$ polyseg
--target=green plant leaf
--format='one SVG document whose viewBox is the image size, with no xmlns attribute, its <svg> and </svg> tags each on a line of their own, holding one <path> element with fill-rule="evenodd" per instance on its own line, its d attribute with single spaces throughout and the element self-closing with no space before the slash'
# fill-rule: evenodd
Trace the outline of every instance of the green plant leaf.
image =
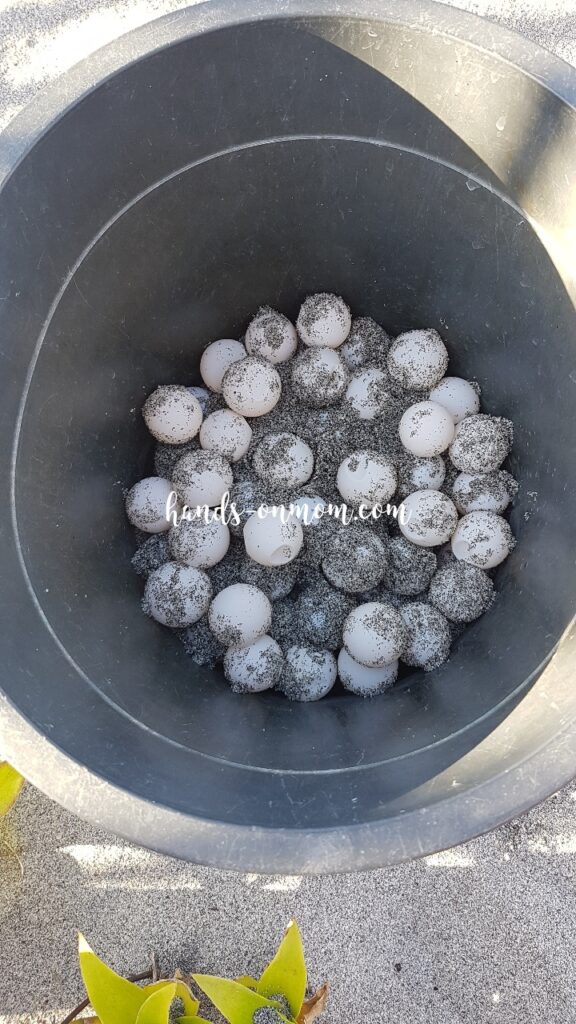
<svg viewBox="0 0 576 1024">
<path fill-rule="evenodd" d="M 258 993 L 271 998 L 275 995 L 280 994 L 284 995 L 288 1002 L 293 1018 L 297 1018 L 305 998 L 307 979 L 307 975 L 302 940 L 296 921 L 290 921 L 281 943 L 275 956 L 261 976 L 257 988 Z"/>
<path fill-rule="evenodd" d="M 241 976 L 235 979 L 237 983 L 242 985 L 254 991 L 256 991 L 258 987 L 258 980 L 250 976 Z"/>
<path fill-rule="evenodd" d="M 193 975 L 193 980 L 225 1018 L 232 1024 L 251 1024 L 255 1012 L 262 1007 L 268 1006 L 277 1009 L 277 1005 L 271 1000 L 255 992 L 238 982 L 207 975 Z"/>
<path fill-rule="evenodd" d="M 254 991 L 256 991 L 258 987 L 258 980 L 251 976 L 241 976 L 235 979 L 236 982 Z"/>
<path fill-rule="evenodd" d="M 199 1008 L 199 1002 L 192 995 L 186 983 L 179 980 L 176 983 L 176 998 L 180 998 L 183 1004 L 186 1016 L 194 1018 L 196 1015 Z"/>
<path fill-rule="evenodd" d="M 166 982 L 166 984 L 158 986 L 149 986 L 143 990 L 146 995 L 145 1000 L 140 1008 L 136 1018 L 136 1024 L 168 1024 L 169 1018 L 170 1008 L 175 997 L 177 987 L 175 982 Z M 154 987 L 155 991 L 150 994 L 150 988 Z"/>
<path fill-rule="evenodd" d="M 102 1024 L 135 1024 L 140 1009 L 147 998 L 146 990 L 120 976 L 98 958 L 89 945 L 83 935 L 79 934 L 79 957 L 81 973 L 89 1000 Z"/>
<path fill-rule="evenodd" d="M 190 1018 L 194 1018 L 199 1008 L 199 1003 L 193 996 L 187 984 L 180 978 L 176 977 L 172 979 L 164 979 L 147 985 L 144 990 L 147 996 L 166 987 L 168 985 L 175 985 L 176 987 L 174 998 L 178 998 L 182 1001 L 186 1016 Z"/>
<path fill-rule="evenodd" d="M 14 803 L 19 793 L 24 781 L 23 777 L 7 762 L 0 762 L 0 817 L 6 814 L 10 809 Z"/>
</svg>

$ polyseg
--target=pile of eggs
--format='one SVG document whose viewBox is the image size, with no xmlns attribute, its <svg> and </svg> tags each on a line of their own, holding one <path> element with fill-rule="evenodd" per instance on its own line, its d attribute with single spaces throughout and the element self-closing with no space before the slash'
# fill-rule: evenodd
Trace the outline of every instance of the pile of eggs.
<svg viewBox="0 0 576 1024">
<path fill-rule="evenodd" d="M 223 339 L 210 343 L 201 355 L 200 372 L 205 388 L 170 385 L 159 386 L 144 403 L 143 418 L 152 436 L 165 446 L 183 446 L 167 478 L 153 475 L 135 484 L 125 498 L 129 522 L 146 534 L 166 534 L 168 559 L 148 575 L 143 601 L 144 611 L 165 626 L 180 630 L 202 622 L 222 647 L 224 673 L 235 692 L 255 692 L 275 687 L 294 700 L 318 700 L 330 691 L 338 676 L 346 690 L 366 697 L 385 692 L 397 678 L 399 662 L 431 671 L 448 658 L 455 625 L 470 622 L 488 609 L 494 594 L 489 572 L 507 557 L 515 543 L 504 513 L 515 493 L 515 481 L 501 467 L 512 446 L 512 424 L 506 419 L 481 413 L 478 386 L 447 374 L 449 352 L 434 329 L 410 330 L 392 341 L 384 364 L 373 365 L 354 331 L 349 308 L 341 297 L 325 293 L 306 298 L 294 326 L 284 315 L 265 306 L 249 323 L 243 341 Z M 271 430 L 254 441 L 252 421 L 272 413 L 281 398 L 283 385 L 278 366 L 292 360 L 289 384 L 310 409 L 342 403 L 362 421 L 378 422 L 400 393 L 417 399 L 406 407 L 397 425 L 403 458 L 389 450 L 342 448 L 334 486 L 354 516 L 322 563 L 328 604 L 334 591 L 341 619 L 340 652 L 306 641 L 281 645 L 273 635 L 273 600 L 257 586 L 240 580 L 215 592 L 208 572 L 229 554 L 230 526 L 223 511 L 228 494 L 244 482 L 235 478 L 235 464 L 249 455 L 254 474 L 293 494 L 302 491 L 288 515 L 263 514 L 254 508 L 239 527 L 247 560 L 267 570 L 298 563 L 308 532 L 317 528 L 327 507 L 323 497 L 305 492 L 316 466 L 313 446 L 293 432 Z M 373 533 L 358 525 L 361 510 L 383 509 L 393 501 L 400 506 L 397 535 Z M 174 510 L 199 509 L 198 514 L 174 525 L 166 516 L 171 501 Z M 388 589 L 375 600 L 362 599 L 382 583 Z M 209 395 L 218 396 L 220 407 L 206 414 Z"/>
</svg>

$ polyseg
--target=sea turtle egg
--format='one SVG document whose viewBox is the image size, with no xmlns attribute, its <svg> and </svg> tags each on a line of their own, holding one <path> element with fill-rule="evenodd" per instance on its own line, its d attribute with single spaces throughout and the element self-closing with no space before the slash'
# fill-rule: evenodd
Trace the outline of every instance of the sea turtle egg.
<svg viewBox="0 0 576 1024">
<path fill-rule="evenodd" d="M 144 420 L 149 430 L 156 439 L 167 444 L 178 444 L 190 441 L 197 435 L 202 422 L 203 414 L 201 404 L 188 387 L 176 385 L 164 385 L 157 388 L 147 399 L 142 410 Z"/>
<path fill-rule="evenodd" d="M 222 394 L 228 407 L 242 416 L 259 417 L 271 411 L 279 401 L 282 389 L 281 379 L 277 371 L 271 363 L 258 357 L 249 356 L 244 359 L 234 362 L 225 373 L 222 384 Z"/>
<path fill-rule="evenodd" d="M 145 532 L 153 534 L 164 532 L 169 529 L 170 523 L 166 515 L 167 503 L 173 488 L 172 482 L 160 477 L 149 477 L 138 482 L 131 488 L 126 497 L 125 507 L 127 516 L 132 525 Z"/>
<path fill-rule="evenodd" d="M 415 456 L 422 457 L 429 457 L 439 455 L 449 447 L 454 437 L 454 423 L 450 414 L 443 406 L 431 401 L 422 401 L 411 406 L 404 412 L 399 425 L 399 435 L 404 448 Z"/>
<path fill-rule="evenodd" d="M 319 293 L 307 297 L 301 307 L 296 324 L 299 335 L 305 345 L 337 348 L 345 341 L 350 331 L 351 323 L 350 309 L 341 297 L 330 293 Z"/>
<path fill-rule="evenodd" d="M 271 624 L 272 605 L 264 593 L 256 587 L 248 584 L 238 583 L 227 587 L 218 593 L 210 605 L 208 616 L 209 626 L 216 637 L 227 647 L 243 647 L 252 643 L 259 637 L 267 633 Z"/>
<path fill-rule="evenodd" d="M 199 438 L 201 447 L 205 450 L 217 452 L 234 463 L 245 455 L 248 450 L 252 436 L 252 429 L 242 416 L 228 409 L 220 409 L 210 414 L 204 421 L 200 430 Z"/>
<path fill-rule="evenodd" d="M 225 373 L 234 362 L 244 359 L 247 353 L 243 343 L 233 339 L 221 339 L 211 343 L 203 352 L 200 362 L 200 373 L 204 382 L 210 390 L 218 393 L 222 392 L 222 384 Z"/>
</svg>

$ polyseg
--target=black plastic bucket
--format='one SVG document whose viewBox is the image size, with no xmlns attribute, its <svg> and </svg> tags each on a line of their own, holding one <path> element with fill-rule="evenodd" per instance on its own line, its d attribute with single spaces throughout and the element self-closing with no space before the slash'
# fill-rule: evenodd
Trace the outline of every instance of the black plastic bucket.
<svg viewBox="0 0 576 1024">
<path fill-rule="evenodd" d="M 0 738 L 6 755 L 39 787 L 77 813 L 147 846 L 214 865 L 265 871 L 319 872 L 377 867 L 445 847 L 492 827 L 543 798 L 576 772 L 571 623 L 576 609 L 576 431 L 575 262 L 576 74 L 522 39 L 455 10 L 417 2 L 226 0 L 173 14 L 120 40 L 82 63 L 11 125 L 2 145 L 6 174 L 0 195 L 0 287 L 2 479 Z M 147 470 L 150 449 L 139 411 L 144 397 L 159 382 L 194 381 L 200 349 L 212 339 L 237 336 L 254 308 L 267 301 L 293 317 L 305 293 L 332 290 L 392 331 L 434 325 L 450 345 L 453 369 L 482 382 L 488 402 L 517 426 L 512 470 L 522 484 L 511 522 L 519 543 L 498 574 L 499 601 L 461 639 L 447 665 L 426 676 L 416 673 L 382 699 L 331 696 L 315 705 L 296 706 L 275 693 L 236 698 L 218 674 L 196 668 L 173 636 L 140 613 L 140 583 L 129 566 L 135 543 L 123 516 L 123 491 Z"/>
</svg>

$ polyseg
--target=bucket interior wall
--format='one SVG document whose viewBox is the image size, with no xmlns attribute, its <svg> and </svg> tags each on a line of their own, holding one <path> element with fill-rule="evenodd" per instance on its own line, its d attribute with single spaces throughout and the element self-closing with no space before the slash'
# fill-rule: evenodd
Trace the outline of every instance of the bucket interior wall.
<svg viewBox="0 0 576 1024">
<path fill-rule="evenodd" d="M 29 309 L 20 312 L 22 366 L 33 358 L 16 446 L 14 507 L 21 557 L 48 640 L 61 661 L 42 678 L 14 678 L 20 710 L 72 756 L 123 787 L 128 761 L 132 790 L 194 815 L 230 822 L 319 828 L 374 820 L 445 797 L 447 782 L 434 789 L 434 780 L 495 728 L 532 684 L 574 615 L 576 524 L 571 509 L 576 490 L 574 397 L 574 308 L 553 262 L 519 202 L 525 158 L 517 154 L 514 188 L 502 182 L 467 139 L 449 128 L 454 85 L 453 50 L 406 27 L 402 46 L 392 25 L 352 23 L 337 34 L 330 20 L 306 23 L 268 22 L 207 33 L 150 56 L 108 80 L 53 127 L 11 178 L 1 207 L 4 231 L 12 240 L 10 277 L 28 281 L 36 261 L 37 286 Z M 313 705 L 294 705 L 273 692 L 242 698 L 232 695 L 220 673 L 197 668 L 175 637 L 140 613 L 141 582 L 129 565 L 136 544 L 122 512 L 125 490 L 151 469 L 151 446 L 139 413 L 145 396 L 159 383 L 198 383 L 199 353 L 215 337 L 239 337 L 255 308 L 267 302 L 294 319 L 304 295 L 321 289 L 342 294 L 357 314 L 371 315 L 391 333 L 429 325 L 441 332 L 451 353 L 450 371 L 480 381 L 484 410 L 511 417 L 516 428 L 511 470 L 522 485 L 511 519 L 518 546 L 496 575 L 498 599 L 486 615 L 466 629 L 447 664 L 430 674 L 415 672 L 388 695 L 368 702 L 339 693 Z M 430 83 L 430 95 L 444 95 L 446 119 L 394 81 L 393 59 L 418 46 L 445 48 L 445 77 Z M 537 82 L 521 83 L 536 114 L 540 108 Z M 380 42 L 367 61 L 361 43 L 372 30 Z M 492 69 L 488 53 L 482 57 L 488 104 Z M 126 722 L 132 727 L 130 747 L 119 750 Z M 487 762 L 479 769 L 488 776 L 499 767 Z M 15 212 L 27 210 L 25 231 Z M 290 819 L 281 788 L 291 795 Z"/>
</svg>

